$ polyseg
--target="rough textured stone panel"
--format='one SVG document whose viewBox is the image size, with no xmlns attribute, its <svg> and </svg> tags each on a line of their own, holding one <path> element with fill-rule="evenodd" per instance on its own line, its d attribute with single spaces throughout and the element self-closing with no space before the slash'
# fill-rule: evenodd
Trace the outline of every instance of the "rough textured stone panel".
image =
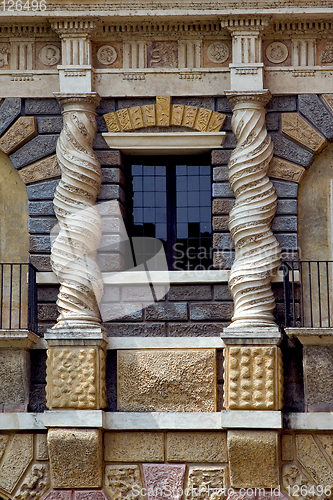
<svg viewBox="0 0 333 500">
<path fill-rule="evenodd" d="M 140 493 L 143 487 L 139 466 L 135 465 L 126 465 L 122 466 L 114 465 L 107 465 L 105 471 L 105 489 L 110 499 L 111 500 L 142 500 L 142 497 Z"/>
<path fill-rule="evenodd" d="M 213 231 L 228 231 L 228 227 L 229 217 L 227 216 L 214 216 L 213 219 Z"/>
<path fill-rule="evenodd" d="M 309 405 L 333 404 L 333 346 L 303 346 L 303 359 L 305 386 L 305 402 Z"/>
<path fill-rule="evenodd" d="M 314 439 L 312 435 L 302 434 L 298 434 L 296 437 L 296 441 L 297 457 L 299 462 L 303 467 L 313 482 L 322 485 L 329 485 L 333 483 L 333 472 L 330 465 L 324 457 L 320 449 Z"/>
<path fill-rule="evenodd" d="M 282 159 L 283 158 L 274 157 L 270 163 L 268 174 L 271 177 L 288 181 L 295 182 L 299 183 L 301 180 L 305 172 L 305 168 L 297 165 L 293 163 Z"/>
<path fill-rule="evenodd" d="M 102 458 L 103 454 L 102 443 L 102 433 L 98 430 L 74 429 L 50 429 L 48 433 L 48 441 L 52 484 L 54 488 L 97 488 L 102 486 Z"/>
<path fill-rule="evenodd" d="M 116 462 L 157 462 L 164 461 L 164 433 L 160 432 L 136 432 L 108 432 L 104 434 L 104 442 L 105 446 L 104 457 L 105 461 Z"/>
<path fill-rule="evenodd" d="M 282 112 L 291 111 L 296 111 L 296 96 L 273 96 L 272 98 L 266 106 L 266 108 L 268 112 L 273 111 L 284 111 Z"/>
<path fill-rule="evenodd" d="M 297 232 L 297 216 L 282 216 L 276 215 L 273 220 L 271 227 L 273 232 L 279 231 L 286 232 Z"/>
<path fill-rule="evenodd" d="M 9 154 L 13 152 L 17 149 L 22 146 L 31 139 L 37 134 L 35 117 L 30 117 L 26 116 L 24 117 L 20 117 L 11 127 L 4 135 L 0 140 L 0 148 L 4 153 Z"/>
<path fill-rule="evenodd" d="M 73 493 L 73 500 L 108 500 L 107 496 L 103 490 L 92 490 L 84 491 L 74 490 Z"/>
<path fill-rule="evenodd" d="M 121 337 L 125 336 L 148 337 L 153 337 L 166 336 L 166 328 L 165 324 L 161 323 L 150 323 L 146 324 L 130 323 L 106 323 L 104 325 L 106 329 L 109 336 L 114 337 L 112 336 Z"/>
<path fill-rule="evenodd" d="M 216 411 L 216 361 L 215 350 L 177 350 L 170 352 L 162 350 L 156 350 L 118 351 L 118 411 L 197 411 L 212 412 Z"/>
<path fill-rule="evenodd" d="M 57 180 L 53 180 L 39 183 L 33 185 L 27 186 L 27 192 L 28 200 L 53 200 L 56 187 L 59 182 L 58 178 Z"/>
<path fill-rule="evenodd" d="M 58 135 L 47 135 L 43 136 L 38 136 L 34 138 L 26 144 L 19 149 L 14 153 L 9 156 L 14 166 L 19 169 L 34 162 L 54 153 L 56 149 L 56 144 L 58 139 Z"/>
<path fill-rule="evenodd" d="M 162 464 L 158 465 L 143 464 L 142 467 L 144 479 L 147 490 L 147 500 L 164 500 L 170 490 L 173 494 L 172 500 L 181 500 L 183 489 L 186 466 L 185 464 L 177 465 Z"/>
<path fill-rule="evenodd" d="M 220 183 L 215 183 L 213 184 L 212 193 L 213 197 L 230 198 L 234 198 L 234 194 L 230 185 L 229 182 L 218 182 Z"/>
<path fill-rule="evenodd" d="M 0 461 L 5 451 L 6 447 L 8 443 L 9 437 L 9 435 L 0 434 Z"/>
<path fill-rule="evenodd" d="M 106 403 L 105 376 L 105 353 L 100 349 L 93 347 L 57 347 L 48 350 L 47 369 L 47 388 L 46 386 L 48 408 L 61 408 L 94 409 L 105 407 Z"/>
<path fill-rule="evenodd" d="M 42 497 L 42 500 L 71 500 L 72 496 L 72 491 L 70 490 L 52 490 Z"/>
<path fill-rule="evenodd" d="M 33 164 L 23 168 L 19 170 L 19 174 L 24 183 L 28 184 L 43 180 L 50 179 L 61 176 L 61 171 L 56 159 L 56 155 L 52 155 Z"/>
<path fill-rule="evenodd" d="M 316 488 L 313 488 L 314 485 L 309 480 L 301 471 L 298 466 L 293 464 L 294 465 L 284 465 L 282 471 L 282 484 L 285 490 L 291 493 L 290 496 L 296 500 L 300 498 L 300 487 L 304 486 L 303 490 L 305 493 L 301 498 L 308 500 L 318 500 L 322 497 L 316 494 Z M 312 491 L 313 493 L 309 492 Z M 296 488 L 293 487 L 296 486 Z"/>
<path fill-rule="evenodd" d="M 215 214 L 229 214 L 229 213 L 235 202 L 235 200 L 233 199 L 214 199 L 213 202 L 212 209 L 212 213 Z"/>
<path fill-rule="evenodd" d="M 219 150 L 212 150 L 211 157 L 212 166 L 213 165 L 227 165 L 229 161 L 232 151 L 223 149 Z"/>
<path fill-rule="evenodd" d="M 169 323 L 168 328 L 168 336 L 173 337 L 181 336 L 199 337 L 203 336 L 208 337 L 220 336 L 222 331 L 225 326 L 228 326 L 229 322 L 223 323 L 208 323 L 210 322 L 202 323 L 188 323 Z"/>
<path fill-rule="evenodd" d="M 168 293 L 168 300 L 172 301 L 201 300 L 211 300 L 212 296 L 211 287 L 208 285 L 172 285 Z"/>
<path fill-rule="evenodd" d="M 326 143 L 326 139 L 322 135 L 317 132 L 315 128 L 311 126 L 308 122 L 297 113 L 283 113 L 281 121 L 281 130 L 283 134 L 300 144 L 300 145 L 312 150 L 314 153 L 318 153 L 322 150 Z"/>
<path fill-rule="evenodd" d="M 96 152 L 97 157 L 102 166 L 121 166 L 122 164 L 122 160 L 120 151 L 115 150 L 111 151 L 110 150 L 108 151 L 100 151 Z"/>
<path fill-rule="evenodd" d="M 293 440 L 293 436 L 289 434 L 285 434 L 281 436 L 281 457 L 283 461 L 292 461 L 294 458 Z"/>
<path fill-rule="evenodd" d="M 225 373 L 224 402 L 227 409 L 234 410 L 238 409 L 241 410 L 277 410 L 282 408 L 283 386 L 283 375 L 282 354 L 280 348 L 273 346 L 261 347 L 230 347 L 225 350 L 225 362 L 224 367 Z"/>
<path fill-rule="evenodd" d="M 314 154 L 296 143 L 278 133 L 270 133 L 273 140 L 274 148 L 274 153 L 275 155 L 284 159 L 298 164 L 304 167 L 310 166 L 314 158 Z"/>
<path fill-rule="evenodd" d="M 45 98 L 39 99 L 27 98 L 25 104 L 25 108 L 26 114 L 30 114 L 34 115 L 39 114 L 44 114 L 48 115 L 57 114 L 61 114 L 61 108 L 58 102 L 55 98 Z"/>
<path fill-rule="evenodd" d="M 4 132 L 14 121 L 21 113 L 21 98 L 7 98 L 3 103 L 0 108 L 0 134 L 1 136 Z"/>
<path fill-rule="evenodd" d="M 228 181 L 228 167 L 226 166 L 221 166 L 213 168 L 213 181 L 217 182 L 221 182 Z"/>
<path fill-rule="evenodd" d="M 228 446 L 230 473 L 230 485 L 235 488 L 246 488 L 257 487 L 266 488 L 277 487 L 279 483 L 278 454 L 278 433 L 273 431 L 228 431 Z"/>
<path fill-rule="evenodd" d="M 158 303 L 154 303 L 145 309 L 145 316 L 147 321 L 171 321 L 186 320 L 188 319 L 187 304 L 182 303 L 162 304 Z"/>
<path fill-rule="evenodd" d="M 49 459 L 48 451 L 47 438 L 47 434 L 37 434 L 36 436 L 35 434 L 36 444 L 36 458 L 37 460 L 46 461 Z"/>
<path fill-rule="evenodd" d="M 28 472 L 12 500 L 39 500 L 45 492 L 49 489 L 50 485 L 50 470 L 48 464 L 43 464 L 34 463 L 30 467 Z"/>
<path fill-rule="evenodd" d="M 33 434 L 14 434 L 6 448 L 0 467 L 0 488 L 9 494 L 12 493 L 19 480 L 28 467 L 33 458 Z"/>
<path fill-rule="evenodd" d="M 0 403 L 8 404 L 13 403 L 28 403 L 28 393 L 29 395 L 28 378 L 29 355 L 26 351 L 18 349 L 0 349 L 0 378 L 1 382 L 0 387 Z"/>
<path fill-rule="evenodd" d="M 278 199 L 276 215 L 285 214 L 292 214 L 296 215 L 297 213 L 297 200 L 279 200 Z"/>
<path fill-rule="evenodd" d="M 195 321 L 210 320 L 229 320 L 233 313 L 233 303 L 214 303 L 212 304 L 190 304 L 190 316 L 191 320 Z"/>
<path fill-rule="evenodd" d="M 329 140 L 333 140 L 333 116 L 327 109 L 323 103 L 317 95 L 313 94 L 306 95 L 299 95 L 299 111 Z"/>
<path fill-rule="evenodd" d="M 227 436 L 225 432 L 167 432 L 166 451 L 166 460 L 172 462 L 227 462 Z"/>
<path fill-rule="evenodd" d="M 226 486 L 226 468 L 214 466 L 206 467 L 201 467 L 191 466 L 189 470 L 187 485 L 185 491 L 185 500 L 214 500 L 219 499 L 223 500 L 226 496 L 225 492 L 223 491 Z"/>
<path fill-rule="evenodd" d="M 60 117 L 37 117 L 37 123 L 38 133 L 41 134 L 60 133 L 62 129 L 63 124 L 63 120 L 62 116 L 58 116 Z"/>
</svg>

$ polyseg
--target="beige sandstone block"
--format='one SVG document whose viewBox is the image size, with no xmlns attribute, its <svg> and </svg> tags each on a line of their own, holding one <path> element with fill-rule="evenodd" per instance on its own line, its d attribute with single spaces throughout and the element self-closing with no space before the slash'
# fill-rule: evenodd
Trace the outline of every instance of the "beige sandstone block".
<svg viewBox="0 0 333 500">
<path fill-rule="evenodd" d="M 180 431 L 176 432 L 167 432 L 166 449 L 166 460 L 172 462 L 184 461 L 185 462 L 227 462 L 227 436 L 226 432 L 198 432 L 193 431 L 185 432 Z"/>
<path fill-rule="evenodd" d="M 226 498 L 226 494 L 224 494 L 223 489 L 226 488 L 226 468 L 216 466 L 204 467 L 190 466 L 189 471 L 187 485 L 185 489 L 185 500 L 222 500 Z"/>
<path fill-rule="evenodd" d="M 147 127 L 155 126 L 156 124 L 156 106 L 152 104 L 150 105 L 146 105 L 142 106 L 142 112 L 143 116 L 144 126 Z"/>
<path fill-rule="evenodd" d="M 283 113 L 281 116 L 281 129 L 282 133 L 289 137 L 298 143 L 312 150 L 313 152 L 318 153 L 321 151 L 326 144 L 326 139 L 313 127 L 303 118 L 297 113 Z"/>
<path fill-rule="evenodd" d="M 33 434 L 14 434 L 10 439 L 7 445 L 1 462 L 0 471 L 0 488 L 9 494 L 11 494 L 24 473 L 28 467 L 33 458 Z"/>
<path fill-rule="evenodd" d="M 160 432 L 146 432 L 126 431 L 124 432 L 108 432 L 104 434 L 104 446 L 105 444 L 104 457 L 105 461 L 116 462 L 159 462 L 164 461 L 164 433 Z"/>
<path fill-rule="evenodd" d="M 321 96 L 332 113 L 333 113 L 333 94 L 322 94 Z"/>
<path fill-rule="evenodd" d="M 48 433 L 48 441 L 52 486 L 54 488 L 98 488 L 102 486 L 102 462 L 103 458 L 102 437 L 101 431 L 97 430 L 77 429 L 60 429 L 50 429 Z"/>
<path fill-rule="evenodd" d="M 140 106 L 137 106 L 129 108 L 129 112 L 132 125 L 133 130 L 143 128 L 144 126 L 142 111 L 141 107 Z"/>
<path fill-rule="evenodd" d="M 105 121 L 108 129 L 108 132 L 120 132 L 121 130 L 119 123 L 117 119 L 117 116 L 115 112 L 110 112 L 110 113 L 103 115 Z"/>
<path fill-rule="evenodd" d="M 295 464 L 291 465 L 287 464 L 282 467 L 282 485 L 286 492 L 290 493 L 290 496 L 295 500 L 305 499 L 310 500 L 318 500 L 322 498 L 317 494 L 317 490 L 313 483 L 303 474 L 299 467 Z M 304 492 L 310 492 L 306 495 L 301 495 L 300 492 L 302 487 Z"/>
<path fill-rule="evenodd" d="M 142 500 L 142 497 L 140 493 L 143 488 L 143 485 L 139 466 L 135 465 L 107 465 L 105 471 L 105 477 L 104 481 L 105 485 L 105 489 L 109 496 L 110 500 Z"/>
<path fill-rule="evenodd" d="M 223 114 L 218 112 L 213 112 L 207 127 L 207 132 L 219 132 L 222 127 L 227 116 Z"/>
<path fill-rule="evenodd" d="M 0 461 L 6 449 L 7 443 L 8 445 L 9 435 L 3 434 L 1 434 L 0 437 Z"/>
<path fill-rule="evenodd" d="M 25 184 L 29 184 L 35 182 L 55 178 L 61 176 L 61 170 L 57 162 L 56 155 L 52 155 L 28 166 L 18 171 L 21 178 Z"/>
<path fill-rule="evenodd" d="M 319 441 L 324 450 L 328 456 L 332 461 L 333 463 L 333 435 L 322 434 L 318 434 L 320 435 L 317 435 Z"/>
<path fill-rule="evenodd" d="M 297 458 L 299 462 L 303 467 L 312 481 L 313 482 L 322 485 L 333 485 L 333 472 L 330 464 L 326 459 L 312 435 L 308 434 L 297 434 L 296 437 Z"/>
<path fill-rule="evenodd" d="M 82 346 L 78 347 L 66 346 L 61 347 L 52 347 L 47 352 L 47 382 L 46 391 L 48 408 L 91 409 L 97 409 L 104 408 L 106 404 L 105 371 L 105 352 L 97 346 L 86 347 Z"/>
<path fill-rule="evenodd" d="M 195 106 L 193 106 L 185 105 L 182 123 L 183 126 L 190 128 L 194 128 L 194 125 L 199 108 Z"/>
<path fill-rule="evenodd" d="M 268 175 L 271 177 L 299 183 L 301 180 L 305 172 L 305 168 L 292 163 L 288 161 L 274 156 L 270 163 L 269 168 Z"/>
<path fill-rule="evenodd" d="M 39 500 L 50 487 L 50 470 L 48 464 L 33 463 L 30 467 L 28 472 L 20 485 L 13 498 L 13 500 Z"/>
<path fill-rule="evenodd" d="M 128 131 L 132 130 L 132 126 L 131 122 L 128 108 L 124 108 L 117 111 L 116 110 L 116 115 L 121 131 Z"/>
<path fill-rule="evenodd" d="M 25 350 L 21 349 L 0 349 L 0 378 L 1 382 L 0 387 L 0 401 L 4 404 L 13 404 L 27 406 L 29 398 L 29 385 L 28 378 L 30 363 L 29 353 Z"/>
<path fill-rule="evenodd" d="M 195 129 L 202 132 L 206 131 L 211 117 L 213 112 L 211 110 L 203 108 L 199 108 L 198 113 L 195 120 L 194 129 Z"/>
<path fill-rule="evenodd" d="M 293 436 L 289 434 L 285 434 L 281 436 L 281 457 L 283 461 L 292 461 L 294 458 L 293 440 Z"/>
<path fill-rule="evenodd" d="M 49 459 L 48 452 L 47 438 L 47 434 L 37 434 L 36 433 L 35 438 L 36 460 L 46 461 Z"/>
<path fill-rule="evenodd" d="M 282 408 L 283 403 L 282 399 L 283 395 L 283 373 L 282 356 L 280 348 L 272 346 L 238 347 L 230 347 L 225 349 L 224 370 L 224 404 L 226 409 L 235 410 L 278 410 Z"/>
<path fill-rule="evenodd" d="M 230 485 L 234 488 L 248 488 L 255 487 L 266 488 L 277 487 L 279 483 L 278 437 L 278 433 L 274 431 L 228 431 L 228 446 L 230 478 Z"/>
<path fill-rule="evenodd" d="M 4 153 L 8 155 L 12 153 L 21 147 L 27 142 L 31 139 L 36 136 L 37 132 L 36 121 L 35 117 L 31 116 L 22 116 L 18 118 L 18 119 L 2 137 L 0 140 L 0 148 Z"/>
<path fill-rule="evenodd" d="M 118 352 L 117 375 L 118 379 L 117 390 L 118 411 L 175 411 L 212 412 L 216 411 L 216 353 L 214 349 L 192 349 L 184 350 L 180 349 L 171 351 L 163 350 L 123 350 Z"/>
<path fill-rule="evenodd" d="M 177 104 L 175 104 L 173 105 L 172 106 L 171 121 L 171 125 L 176 126 L 181 126 L 184 112 L 185 106 L 186 105 Z"/>
<path fill-rule="evenodd" d="M 169 126 L 170 124 L 170 107 L 171 100 L 170 96 L 157 96 L 156 99 L 156 125 L 159 126 Z"/>
</svg>

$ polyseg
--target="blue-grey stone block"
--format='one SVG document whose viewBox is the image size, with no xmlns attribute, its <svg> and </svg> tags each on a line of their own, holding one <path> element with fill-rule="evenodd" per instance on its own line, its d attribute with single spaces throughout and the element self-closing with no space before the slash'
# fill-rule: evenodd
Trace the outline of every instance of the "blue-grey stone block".
<svg viewBox="0 0 333 500">
<path fill-rule="evenodd" d="M 214 167 L 213 170 L 213 180 L 216 182 L 227 181 L 228 183 L 228 167 L 226 166 L 220 166 L 218 167 Z"/>
<path fill-rule="evenodd" d="M 51 201 L 29 201 L 28 204 L 28 215 L 33 216 L 53 216 L 55 215 L 54 211 L 53 202 Z"/>
<path fill-rule="evenodd" d="M 296 200 L 298 193 L 298 184 L 281 180 L 282 181 L 275 180 L 271 180 L 271 181 L 274 186 L 278 198 L 295 198 Z"/>
<path fill-rule="evenodd" d="M 333 116 L 328 110 L 324 104 L 320 99 L 318 95 L 312 94 L 306 95 L 299 95 L 299 110 L 325 137 L 329 140 L 333 140 Z"/>
<path fill-rule="evenodd" d="M 173 321 L 186 320 L 188 319 L 187 304 L 185 303 L 162 303 L 155 303 L 145 308 L 145 317 L 147 321 Z"/>
<path fill-rule="evenodd" d="M 218 183 L 214 183 L 213 186 L 212 193 L 213 197 L 229 198 L 233 198 L 235 197 L 229 182 L 220 182 Z"/>
<path fill-rule="evenodd" d="M 21 113 L 21 98 L 6 98 L 1 107 L 0 108 L 0 135 L 2 135 L 5 131 L 15 120 Z"/>
<path fill-rule="evenodd" d="M 123 189 L 118 185 L 111 185 L 106 184 L 102 185 L 98 195 L 98 200 L 107 200 L 118 199 L 124 203 L 125 201 L 125 193 Z"/>
<path fill-rule="evenodd" d="M 213 247 L 219 250 L 225 250 L 229 251 L 233 249 L 234 249 L 234 245 L 230 235 L 230 233 L 214 233 L 213 236 Z"/>
<path fill-rule="evenodd" d="M 269 132 L 274 131 L 278 131 L 280 130 L 281 114 L 279 113 L 268 113 L 266 116 L 266 125 L 267 129 Z"/>
<path fill-rule="evenodd" d="M 56 218 L 54 217 L 38 217 L 36 218 L 29 218 L 28 225 L 29 232 L 32 234 L 40 233 L 47 233 L 47 235 L 58 222 Z"/>
<path fill-rule="evenodd" d="M 297 232 L 297 216 L 282 216 L 276 215 L 272 222 L 272 230 L 275 232 Z"/>
<path fill-rule="evenodd" d="M 189 303 L 190 311 L 190 316 L 191 320 L 195 321 L 214 320 L 230 320 L 233 313 L 233 302 L 229 303 L 215 303 L 211 304 L 207 303 Z"/>
<path fill-rule="evenodd" d="M 18 150 L 9 156 L 14 166 L 19 169 L 27 165 L 35 162 L 54 153 L 56 149 L 56 145 L 59 135 L 46 135 L 44 136 L 38 136 L 34 138 Z"/>
<path fill-rule="evenodd" d="M 232 112 L 232 105 L 228 99 L 227 97 L 219 97 L 218 96 L 217 101 L 216 111 L 224 113 L 229 112 L 229 113 Z"/>
<path fill-rule="evenodd" d="M 171 104 L 181 104 L 200 107 L 212 110 L 214 111 L 215 107 L 215 99 L 212 97 L 173 97 L 172 100 Z"/>
<path fill-rule="evenodd" d="M 96 113 L 99 114 L 106 114 L 110 112 L 114 112 L 116 110 L 115 101 L 116 100 L 112 99 L 105 98 L 101 100 L 99 105 L 96 109 Z"/>
<path fill-rule="evenodd" d="M 298 164 L 302 166 L 306 167 L 310 166 L 314 159 L 314 154 L 304 148 L 296 143 L 287 138 L 283 136 L 279 133 L 273 132 L 271 136 L 273 140 L 274 148 L 274 155 Z"/>
<path fill-rule="evenodd" d="M 29 238 L 29 252 L 34 253 L 50 253 L 51 249 L 51 245 L 50 236 L 42 235 L 30 235 Z"/>
<path fill-rule="evenodd" d="M 232 297 L 230 291 L 228 287 L 228 285 L 224 284 L 222 285 L 214 285 L 214 300 L 223 301 L 232 301 Z"/>
<path fill-rule="evenodd" d="M 271 111 L 289 112 L 296 111 L 296 96 L 273 96 L 272 98 L 266 106 L 266 110 L 270 112 Z"/>
<path fill-rule="evenodd" d="M 104 132 L 108 132 L 108 131 L 105 120 L 103 116 L 97 116 L 96 119 L 97 131 L 100 133 Z"/>
<path fill-rule="evenodd" d="M 61 114 L 61 107 L 56 99 L 48 98 L 34 99 L 36 98 L 27 98 L 25 102 L 25 109 L 26 115 L 43 114 L 49 115 L 56 114 Z"/>
<path fill-rule="evenodd" d="M 232 121 L 232 114 L 230 113 L 226 115 L 226 118 L 224 122 L 223 126 L 221 130 L 224 131 L 228 132 L 232 132 L 231 119 Z"/>
<path fill-rule="evenodd" d="M 116 110 L 137 106 L 141 106 L 151 104 L 156 104 L 156 98 L 150 97 L 152 98 L 121 98 L 117 100 L 116 105 Z"/>
<path fill-rule="evenodd" d="M 235 148 L 237 143 L 236 138 L 232 132 L 228 132 L 225 140 L 223 144 L 223 147 L 227 149 L 233 149 Z"/>
<path fill-rule="evenodd" d="M 96 149 L 109 149 L 109 147 L 106 142 L 102 135 L 99 133 L 97 133 L 93 143 L 93 148 Z"/>
<path fill-rule="evenodd" d="M 31 185 L 27 186 L 27 192 L 28 200 L 53 200 L 56 187 L 59 182 L 59 179 L 54 180 L 46 181 Z"/>
<path fill-rule="evenodd" d="M 284 214 L 288 214 L 297 215 L 297 200 L 295 199 L 289 199 L 283 200 L 285 199 L 279 199 L 277 203 L 277 209 L 276 214 L 280 215 Z"/>
<path fill-rule="evenodd" d="M 232 153 L 232 150 L 220 149 L 216 150 L 212 150 L 211 157 L 211 161 L 212 165 L 227 165 L 229 161 L 230 157 Z"/>
<path fill-rule="evenodd" d="M 293 250 L 297 250 L 298 248 L 297 234 L 287 233 L 277 233 L 275 236 L 280 244 L 282 252 Z"/>
<path fill-rule="evenodd" d="M 43 134 L 57 134 L 61 132 L 63 124 L 63 120 L 62 116 L 59 116 L 55 117 L 37 117 L 37 123 L 38 133 Z"/>
</svg>

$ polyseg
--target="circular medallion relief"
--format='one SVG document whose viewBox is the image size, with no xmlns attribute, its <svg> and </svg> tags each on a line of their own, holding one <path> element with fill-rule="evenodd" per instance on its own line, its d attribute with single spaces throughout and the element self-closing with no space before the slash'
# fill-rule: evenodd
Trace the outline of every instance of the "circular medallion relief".
<svg viewBox="0 0 333 500">
<path fill-rule="evenodd" d="M 45 65 L 50 66 L 52 66 L 58 63 L 60 59 L 60 49 L 56 45 L 48 44 L 49 45 L 45 45 L 40 49 L 39 54 L 39 58 L 41 62 Z"/>
<path fill-rule="evenodd" d="M 286 45 L 284 43 L 280 42 L 273 42 L 267 46 L 266 51 L 266 56 L 269 61 L 276 64 L 284 62 L 287 59 L 288 55 L 288 49 Z"/>
<path fill-rule="evenodd" d="M 109 45 L 104 45 L 98 49 L 97 56 L 98 61 L 102 64 L 105 65 L 109 65 L 113 63 L 117 58 L 117 53 L 114 47 L 113 47 Z"/>
<path fill-rule="evenodd" d="M 221 42 L 214 42 L 208 46 L 207 52 L 207 56 L 210 61 L 217 64 L 225 62 L 228 59 L 229 55 L 229 49 L 227 45 Z"/>
</svg>

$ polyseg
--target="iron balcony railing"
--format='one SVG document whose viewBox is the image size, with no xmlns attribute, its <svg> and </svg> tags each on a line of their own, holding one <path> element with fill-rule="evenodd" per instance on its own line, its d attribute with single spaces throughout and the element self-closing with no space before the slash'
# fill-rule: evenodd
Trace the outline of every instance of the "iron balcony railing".
<svg viewBox="0 0 333 500">
<path fill-rule="evenodd" d="M 31 264 L 13 263 L 2 263 L 0 266 L 0 330 L 14 330 L 27 329 L 37 334 L 37 298 L 36 275 L 36 269 Z"/>
<path fill-rule="evenodd" d="M 281 266 L 283 271 L 284 293 L 284 326 L 288 327 L 333 328 L 333 261 L 284 261 Z"/>
</svg>

